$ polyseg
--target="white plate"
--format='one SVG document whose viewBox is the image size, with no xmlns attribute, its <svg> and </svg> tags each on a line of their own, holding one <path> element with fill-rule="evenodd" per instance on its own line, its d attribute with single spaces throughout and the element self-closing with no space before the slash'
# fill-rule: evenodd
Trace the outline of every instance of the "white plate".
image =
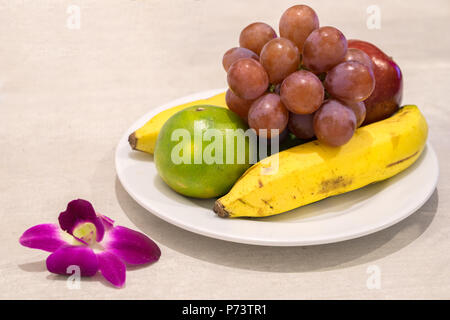
<svg viewBox="0 0 450 320">
<path fill-rule="evenodd" d="M 300 246 L 330 243 L 360 237 L 386 228 L 400 221 L 415 212 L 429 199 L 436 187 L 439 173 L 437 159 L 433 149 L 429 143 L 422 155 L 413 166 L 391 179 L 348 193 L 323 200 L 316 203 L 275 216 L 261 219 L 224 219 L 217 216 L 212 210 L 214 200 L 197 200 L 184 197 L 171 190 L 158 176 L 152 156 L 131 150 L 127 140 L 130 134 L 159 112 L 170 107 L 191 101 L 206 98 L 225 90 L 219 89 L 195 94 L 181 98 L 152 110 L 133 124 L 121 139 L 116 150 L 115 161 L 118 178 L 131 197 L 147 210 L 170 223 L 192 232 L 219 239 L 242 243 L 273 246 Z"/>
</svg>

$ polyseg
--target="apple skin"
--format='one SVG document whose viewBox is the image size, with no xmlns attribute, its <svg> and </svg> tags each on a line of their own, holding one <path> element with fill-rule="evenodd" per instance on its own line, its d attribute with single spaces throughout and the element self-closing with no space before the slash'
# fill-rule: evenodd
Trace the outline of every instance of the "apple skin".
<svg viewBox="0 0 450 320">
<path fill-rule="evenodd" d="M 374 66 L 373 69 L 376 82 L 374 90 L 367 100 L 364 101 L 366 108 L 366 118 L 363 124 L 364 125 L 379 121 L 388 118 L 398 110 L 401 103 L 403 91 L 403 79 L 401 71 L 399 67 L 392 59 L 376 46 L 368 42 L 352 39 L 348 41 L 348 48 L 355 48 L 363 51 L 368 54 L 372 61 Z"/>
</svg>

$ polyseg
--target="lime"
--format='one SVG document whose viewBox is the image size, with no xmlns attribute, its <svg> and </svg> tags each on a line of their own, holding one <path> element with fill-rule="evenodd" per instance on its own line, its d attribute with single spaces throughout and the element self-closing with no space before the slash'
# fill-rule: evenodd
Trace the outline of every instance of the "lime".
<svg viewBox="0 0 450 320">
<path fill-rule="evenodd" d="M 236 114 L 225 108 L 208 105 L 197 105 L 178 112 L 168 119 L 161 129 L 156 142 L 154 157 L 157 170 L 162 179 L 175 191 L 186 196 L 198 198 L 212 198 L 226 194 L 243 173 L 250 167 L 250 162 L 254 144 L 246 136 L 247 124 Z"/>
</svg>

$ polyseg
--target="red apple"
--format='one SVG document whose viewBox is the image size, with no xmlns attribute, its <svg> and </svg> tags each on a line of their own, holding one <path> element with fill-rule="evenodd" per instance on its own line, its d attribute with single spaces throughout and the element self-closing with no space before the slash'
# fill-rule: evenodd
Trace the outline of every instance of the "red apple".
<svg viewBox="0 0 450 320">
<path fill-rule="evenodd" d="M 348 40 L 348 48 L 355 48 L 364 51 L 371 59 L 373 63 L 373 67 L 376 83 L 374 91 L 368 99 L 364 101 L 366 108 L 366 118 L 363 124 L 368 124 L 388 118 L 398 110 L 402 99 L 403 85 L 402 74 L 400 68 L 392 59 L 376 46 L 367 42 L 359 40 Z"/>
</svg>

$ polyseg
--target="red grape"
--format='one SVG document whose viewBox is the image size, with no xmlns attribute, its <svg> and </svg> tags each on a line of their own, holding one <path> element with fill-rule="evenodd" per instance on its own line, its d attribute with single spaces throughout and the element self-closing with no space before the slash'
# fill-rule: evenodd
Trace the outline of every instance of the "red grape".
<svg viewBox="0 0 450 320">
<path fill-rule="evenodd" d="M 373 70 L 373 63 L 371 59 L 364 51 L 354 48 L 348 48 L 347 52 L 344 58 L 344 61 L 356 61 L 361 63 Z"/>
<path fill-rule="evenodd" d="M 271 129 L 278 129 L 278 136 L 286 127 L 288 122 L 289 114 L 288 110 L 284 106 L 279 96 L 272 93 L 268 93 L 256 100 L 251 107 L 248 114 L 248 123 L 250 127 L 256 130 L 257 134 L 271 139 Z M 266 133 L 259 131 L 262 129 L 267 129 Z"/>
<path fill-rule="evenodd" d="M 262 95 L 267 89 L 269 85 L 269 79 L 267 74 L 262 65 L 256 60 L 249 58 L 243 58 L 234 62 L 229 68 L 227 76 L 228 85 L 233 92 L 242 99 L 249 100 L 255 99 Z"/>
<path fill-rule="evenodd" d="M 367 99 L 373 91 L 375 86 L 375 78 L 372 70 L 366 66 L 356 61 L 348 61 L 339 64 L 327 73 L 324 84 L 326 89 L 331 96 L 338 99 L 350 102 L 358 102 Z"/>
<path fill-rule="evenodd" d="M 313 138 L 315 135 L 313 124 L 314 115 L 312 114 L 301 115 L 301 114 L 290 113 L 289 117 L 288 126 L 290 132 L 294 134 L 298 138 L 307 140 Z"/>
<path fill-rule="evenodd" d="M 248 49 L 254 52 L 259 55 L 264 45 L 269 41 L 278 36 L 271 26 L 265 23 L 260 22 L 256 22 L 249 25 L 242 30 L 240 34 L 239 42 L 240 46 Z"/>
<path fill-rule="evenodd" d="M 353 102 L 348 103 L 350 102 L 343 103 L 346 104 L 344 105 L 350 108 L 355 114 L 356 118 L 356 126 L 357 128 L 361 126 L 364 121 L 366 117 L 366 108 L 364 102 L 360 101 L 362 102 L 351 103 Z"/>
<path fill-rule="evenodd" d="M 282 102 L 289 111 L 298 114 L 309 114 L 313 113 L 322 105 L 324 98 L 324 88 L 319 78 L 311 72 L 305 70 L 301 70 L 293 73 L 286 78 L 282 83 L 280 93 Z"/>
<path fill-rule="evenodd" d="M 256 60 L 259 61 L 259 58 L 257 54 L 256 54 L 252 51 L 248 49 L 239 47 L 235 47 L 230 49 L 224 54 L 222 62 L 225 71 L 228 71 L 229 67 L 236 61 L 242 58 L 251 58 Z"/>
<path fill-rule="evenodd" d="M 283 14 L 280 20 L 279 25 L 280 36 L 288 39 L 295 43 L 298 48 L 300 53 L 301 53 L 303 49 L 303 45 L 305 41 L 312 31 L 319 28 L 319 20 L 317 15 L 313 9 L 308 6 L 304 5 L 296 5 L 287 9 Z"/>
<path fill-rule="evenodd" d="M 354 112 L 350 109 L 336 100 L 327 100 L 322 106 L 314 115 L 314 131 L 319 141 L 330 146 L 337 147 L 346 144 L 352 137 L 356 128 L 356 117 Z"/>
<path fill-rule="evenodd" d="M 347 51 L 347 41 L 344 35 L 337 29 L 333 27 L 326 26 L 315 30 L 309 35 L 304 44 L 303 49 L 303 61 L 302 61 L 306 68 L 316 73 L 325 72 L 342 62 Z"/>
<path fill-rule="evenodd" d="M 228 89 L 226 93 L 226 98 L 225 96 L 226 103 L 229 109 L 237 114 L 242 118 L 247 121 L 248 112 L 254 100 L 246 100 L 241 98 L 235 94 L 233 92 L 231 89 Z"/>
<path fill-rule="evenodd" d="M 275 84 L 279 83 L 290 74 L 294 72 L 298 69 L 300 61 L 300 55 L 297 48 L 293 42 L 285 38 L 275 38 L 266 43 L 261 52 L 260 61 L 268 74 L 270 83 Z"/>
</svg>

